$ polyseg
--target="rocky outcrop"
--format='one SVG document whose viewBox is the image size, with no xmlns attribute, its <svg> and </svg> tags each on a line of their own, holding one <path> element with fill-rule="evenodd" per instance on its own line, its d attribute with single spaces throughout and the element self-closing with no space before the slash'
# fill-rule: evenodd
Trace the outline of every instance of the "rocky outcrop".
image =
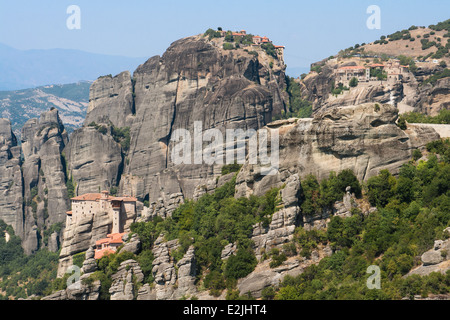
<svg viewBox="0 0 450 320">
<path fill-rule="evenodd" d="M 392 79 L 388 79 L 381 81 L 373 79 L 367 82 L 361 82 L 355 87 L 351 87 L 336 96 L 332 94 L 333 85 L 337 86 L 337 79 L 336 72 L 338 68 L 348 66 L 357 66 L 355 60 L 344 58 L 338 59 L 325 59 L 311 65 L 311 67 L 320 67 L 319 72 L 311 72 L 302 80 L 294 80 L 299 83 L 302 97 L 312 103 L 314 113 L 327 108 L 338 106 L 347 106 L 368 103 L 390 104 L 399 108 L 400 113 L 414 111 L 424 113 L 433 116 L 437 115 L 441 109 L 448 109 L 450 105 L 449 94 L 449 86 L 450 78 L 438 79 L 434 85 L 423 82 L 431 76 L 444 70 L 438 65 L 419 66 L 414 72 L 404 72 L 401 79 L 397 81 Z"/>
<path fill-rule="evenodd" d="M 90 86 L 90 95 L 89 104 L 85 121 L 85 125 L 89 125 L 93 122 L 99 124 L 107 124 L 111 123 L 115 126 L 120 128 L 130 126 L 133 120 L 132 116 L 134 112 L 133 91 L 132 79 L 129 71 L 125 71 L 114 77 L 110 76 L 105 76 L 101 77 Z"/>
<path fill-rule="evenodd" d="M 87 126 L 73 132 L 71 136 L 70 141 L 64 151 L 67 161 L 68 172 L 73 178 L 76 184 L 76 194 L 79 195 L 87 193 L 94 193 L 103 190 L 110 190 L 110 188 L 117 185 L 119 181 L 121 168 L 123 167 L 123 159 L 120 145 L 115 141 L 109 133 L 102 134 L 94 127 Z"/>
<path fill-rule="evenodd" d="M 183 297 L 196 294 L 197 290 L 195 285 L 196 275 L 196 266 L 194 250 L 193 246 L 189 247 L 183 258 L 176 262 L 172 256 L 172 253 L 179 248 L 178 240 L 164 241 L 164 236 L 160 236 L 155 242 L 153 249 L 154 257 L 152 273 L 156 283 L 152 289 L 148 285 L 141 288 L 138 299 L 141 300 L 176 300 Z"/>
<path fill-rule="evenodd" d="M 46 297 L 42 298 L 42 300 L 98 300 L 100 294 L 101 284 L 99 280 L 95 281 L 92 283 L 86 284 L 83 280 L 87 278 L 83 276 L 80 279 L 80 280 L 69 286 L 67 289 L 58 291 Z"/>
<path fill-rule="evenodd" d="M 95 247 L 93 246 L 86 251 L 85 255 L 85 259 L 82 266 L 81 271 L 84 274 L 89 274 L 95 272 L 97 269 L 97 262 L 95 259 Z"/>
<path fill-rule="evenodd" d="M 415 105 L 418 111 L 432 116 L 436 116 L 440 110 L 446 109 L 450 109 L 450 77 L 438 79 L 434 85 L 428 84 L 420 87 L 419 92 L 417 96 L 417 101 Z"/>
<path fill-rule="evenodd" d="M 138 285 L 142 284 L 144 279 L 144 275 L 139 265 L 136 261 L 131 259 L 122 262 L 119 267 L 117 272 L 112 276 L 112 284 L 109 290 L 110 295 L 110 300 L 135 300 L 137 296 L 138 292 Z"/>
<path fill-rule="evenodd" d="M 321 105 L 322 109 L 338 106 L 346 106 L 357 105 L 370 102 L 382 104 L 390 104 L 396 106 L 404 98 L 403 89 L 403 83 L 388 84 L 377 82 L 368 86 L 364 86 L 360 85 L 347 91 L 345 91 L 341 94 L 337 96 L 329 96 L 327 100 Z"/>
<path fill-rule="evenodd" d="M 130 237 L 130 234 L 127 234 L 122 237 L 122 240 L 125 242 L 121 250 L 121 252 L 130 252 L 134 254 L 136 254 L 140 253 L 142 245 L 139 236 L 136 234 L 132 234 Z"/>
<path fill-rule="evenodd" d="M 64 223 L 68 206 L 66 182 L 65 160 L 60 156 L 68 140 L 68 136 L 60 119 L 57 110 L 54 109 L 41 114 L 40 119 L 30 119 L 22 129 L 22 144 L 23 162 L 22 166 L 23 178 L 23 191 L 24 201 L 26 205 L 24 209 L 23 246 L 26 253 L 32 253 L 38 249 L 42 235 L 37 230 L 44 230 L 56 223 Z"/>
<path fill-rule="evenodd" d="M 59 248 L 60 233 L 54 232 L 46 238 L 49 242 L 43 243 L 44 232 L 54 224 L 64 224 L 68 203 L 66 185 L 66 179 L 65 162 L 61 156 L 61 153 L 68 141 L 68 136 L 61 121 L 57 109 L 42 113 L 39 119 L 31 119 L 27 121 L 22 130 L 22 141 L 21 146 L 17 146 L 17 140 L 12 132 L 9 122 L 0 118 L 0 218 L 13 227 L 15 234 L 22 238 L 22 246 L 27 254 L 35 252 L 39 247 L 47 246 L 49 250 L 56 252 Z"/>
<path fill-rule="evenodd" d="M 170 140 L 176 129 L 186 129 L 193 134 L 194 122 L 201 121 L 203 131 L 212 128 L 222 130 L 236 128 L 244 130 L 260 128 L 269 122 L 274 114 L 278 114 L 285 108 L 283 95 L 284 75 L 284 63 L 274 60 L 274 69 L 280 70 L 277 74 L 268 67 L 268 59 L 263 51 L 256 57 L 243 51 L 226 51 L 201 36 L 187 38 L 174 42 L 162 57 L 152 57 L 133 73 L 135 98 L 135 119 L 131 127 L 131 146 L 128 154 L 129 164 L 125 168 L 121 183 L 121 191 L 157 203 L 162 202 L 167 209 L 173 202 L 173 195 L 180 195 L 184 198 L 192 198 L 195 187 L 214 177 L 219 175 L 219 168 L 202 164 L 174 165 L 170 158 L 174 143 Z M 174 201 L 179 202 L 179 197 Z"/>
<path fill-rule="evenodd" d="M 151 211 L 147 214 L 167 217 L 187 198 L 192 198 L 196 187 L 213 178 L 220 176 L 220 166 L 197 164 L 174 164 L 170 157 L 174 146 L 173 133 L 178 129 L 186 129 L 193 134 L 194 122 L 202 122 L 202 132 L 213 127 L 223 132 L 227 129 L 238 128 L 243 130 L 260 128 L 269 123 L 274 115 L 279 115 L 285 108 L 286 95 L 285 88 L 285 66 L 283 61 L 269 57 L 263 49 L 257 47 L 258 57 L 243 50 L 224 50 L 218 39 L 209 40 L 201 35 L 182 39 L 173 43 L 162 56 L 155 56 L 137 68 L 132 76 L 126 71 L 114 77 L 110 76 L 101 77 L 93 83 L 90 93 L 90 102 L 84 127 L 74 132 L 65 151 L 69 171 L 77 185 L 76 193 L 98 192 L 98 188 L 107 189 L 120 184 L 119 193 L 136 196 L 140 201 L 149 201 Z M 112 137 L 110 127 L 105 134 L 96 132 L 96 126 L 88 127 L 94 122 L 98 125 L 113 125 L 117 127 L 130 127 L 130 150 L 122 150 Z"/>
<path fill-rule="evenodd" d="M 252 241 L 254 242 L 254 247 L 256 258 L 259 260 L 264 253 L 269 251 L 271 248 L 280 247 L 284 244 L 290 242 L 293 238 L 295 228 L 299 225 L 299 217 L 300 211 L 299 204 L 300 180 L 298 175 L 294 174 L 286 180 L 286 186 L 281 190 L 282 208 L 273 214 L 271 223 L 268 227 L 264 227 L 261 222 L 253 227 Z"/>
<path fill-rule="evenodd" d="M 244 278 L 240 279 L 237 284 L 237 288 L 242 296 L 250 294 L 254 298 L 261 298 L 263 290 L 268 287 L 277 288 L 286 275 L 294 277 L 303 273 L 304 269 L 312 265 L 320 262 L 320 260 L 332 254 L 332 250 L 328 245 L 314 250 L 311 255 L 311 258 L 307 259 L 299 256 L 289 258 L 278 267 L 274 268 L 270 268 L 270 261 L 264 261 L 257 266 L 254 271 Z"/>
<path fill-rule="evenodd" d="M 7 224 L 12 226 L 16 235 L 23 237 L 23 209 L 22 178 L 20 154 L 20 148 L 17 144 L 17 140 L 12 131 L 10 121 L 6 119 L 0 119 L 0 219 L 4 221 Z"/>
<path fill-rule="evenodd" d="M 313 110 L 319 109 L 321 105 L 330 95 L 332 88 L 332 86 L 335 81 L 334 71 L 334 67 L 327 65 L 323 65 L 320 73 L 314 72 L 307 76 L 304 81 L 300 82 L 301 93 L 303 98 L 313 103 Z M 318 63 L 323 64 L 324 62 Z"/>
<path fill-rule="evenodd" d="M 445 274 L 450 268 L 450 239 L 445 240 L 436 240 L 434 243 L 433 248 L 429 250 L 422 254 L 421 259 L 422 265 L 410 271 L 406 276 L 414 275 L 415 274 L 423 276 L 427 275 L 433 272 L 439 272 Z M 450 235 L 450 227 L 443 231 Z"/>
<path fill-rule="evenodd" d="M 265 176 L 259 175 L 260 169 L 259 165 L 244 164 L 236 179 L 237 196 L 248 196 L 249 194 L 262 195 L 272 187 L 276 186 L 281 187 L 291 175 L 297 174 L 301 179 L 310 173 L 320 179 L 327 177 L 331 171 L 338 172 L 345 169 L 352 169 L 359 180 L 366 180 L 372 176 L 377 175 L 381 169 L 388 169 L 395 175 L 401 166 L 411 159 L 413 150 L 422 147 L 428 142 L 438 139 L 439 135 L 431 128 L 410 128 L 403 132 L 395 123 L 398 116 L 396 107 L 388 105 L 380 105 L 376 109 L 374 104 L 369 103 L 356 106 L 338 107 L 329 109 L 319 113 L 312 119 L 297 119 L 276 121 L 268 125 L 268 130 L 278 130 L 280 136 L 279 163 L 278 174 Z"/>
<path fill-rule="evenodd" d="M 90 278 L 93 272 L 97 271 L 97 263 L 94 257 L 95 254 L 94 247 L 90 247 L 86 252 L 84 261 L 82 267 L 80 271 L 79 278 L 75 278 L 75 282 L 71 283 L 70 277 L 68 280 L 68 285 L 66 289 L 55 292 L 50 295 L 43 298 L 42 300 L 98 300 L 100 295 L 101 283 L 98 279 L 93 281 Z M 76 276 L 74 274 L 72 277 Z"/>
</svg>

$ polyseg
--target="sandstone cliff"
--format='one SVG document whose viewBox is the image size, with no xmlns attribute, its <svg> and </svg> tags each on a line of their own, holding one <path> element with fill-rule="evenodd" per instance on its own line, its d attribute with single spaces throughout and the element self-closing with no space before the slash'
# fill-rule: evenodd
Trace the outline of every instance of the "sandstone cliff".
<svg viewBox="0 0 450 320">
<path fill-rule="evenodd" d="M 55 224 L 65 222 L 67 209 L 69 204 L 67 195 L 65 163 L 61 153 L 68 141 L 68 136 L 60 119 L 57 110 L 53 109 L 42 114 L 39 120 L 35 119 L 29 120 L 22 129 L 22 149 L 24 160 L 22 165 L 24 189 L 24 196 L 27 205 L 24 212 L 24 248 L 26 252 L 32 252 L 38 249 L 38 237 L 44 236 L 36 230 L 44 230 Z"/>
<path fill-rule="evenodd" d="M 195 121 L 202 121 L 202 130 L 217 128 L 221 130 L 236 128 L 245 130 L 261 128 L 271 121 L 273 115 L 280 114 L 285 108 L 285 66 L 283 62 L 267 55 L 264 50 L 258 49 L 258 57 L 244 50 L 223 50 L 217 39 L 209 40 L 201 35 L 175 41 L 161 57 L 155 56 L 137 68 L 132 77 L 126 72 L 114 77 L 102 77 L 93 83 L 90 93 L 90 101 L 85 126 L 74 133 L 65 151 L 69 170 L 77 184 L 77 193 L 98 192 L 98 187 L 108 189 L 120 183 L 119 193 L 137 196 L 140 200 L 161 201 L 165 207 L 174 207 L 186 197 L 192 197 L 196 186 L 219 173 L 217 167 L 194 164 L 174 166 L 170 160 L 170 153 L 173 147 L 172 132 L 180 128 L 192 131 Z M 123 159 L 118 145 L 111 138 L 111 132 L 101 135 L 88 125 L 93 122 L 116 127 L 130 127 L 130 150 L 122 150 Z"/>
<path fill-rule="evenodd" d="M 0 219 L 12 226 L 16 234 L 21 235 L 23 234 L 23 206 L 22 183 L 22 178 L 20 154 L 20 148 L 17 144 L 17 140 L 12 131 L 10 121 L 5 119 L 0 119 Z"/>
<path fill-rule="evenodd" d="M 26 253 L 31 253 L 35 251 L 41 246 L 47 246 L 56 252 L 58 246 L 59 232 L 53 235 L 48 234 L 44 241 L 44 235 L 53 226 L 59 224 L 59 228 L 54 228 L 54 232 L 61 229 L 61 225 L 65 220 L 65 213 L 68 207 L 65 166 L 61 153 L 68 141 L 68 136 L 60 119 L 57 109 L 42 113 L 40 119 L 29 119 L 22 129 L 22 143 L 19 148 L 15 137 L 11 132 L 9 122 L 2 120 L 0 124 L 1 158 L 2 164 L 0 175 L 3 187 L 1 191 L 3 195 L 0 201 L 0 218 L 13 227 L 17 235 L 23 239 L 23 246 Z"/>
<path fill-rule="evenodd" d="M 379 111 L 372 102 L 358 106 L 336 107 L 324 110 L 312 119 L 292 119 L 273 122 L 268 125 L 269 130 L 280 130 L 280 169 L 276 175 L 268 176 L 259 175 L 260 170 L 257 165 L 245 164 L 238 175 L 236 182 L 237 196 L 247 196 L 251 194 L 261 195 L 274 186 L 280 186 L 290 177 L 295 174 L 302 178 L 309 174 L 313 174 L 320 179 L 328 176 L 331 170 L 337 172 L 346 169 L 352 169 L 359 180 L 365 180 L 378 173 L 383 169 L 387 169 L 395 174 L 403 163 L 411 159 L 413 150 L 424 146 L 427 142 L 438 139 L 439 135 L 431 128 L 414 127 L 403 132 L 395 123 L 398 116 L 398 111 L 395 107 L 388 105 L 381 105 Z"/>
</svg>

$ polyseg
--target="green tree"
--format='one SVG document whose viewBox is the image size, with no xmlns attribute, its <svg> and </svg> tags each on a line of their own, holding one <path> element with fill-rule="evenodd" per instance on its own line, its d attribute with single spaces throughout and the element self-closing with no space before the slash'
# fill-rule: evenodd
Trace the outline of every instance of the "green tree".
<svg viewBox="0 0 450 320">
<path fill-rule="evenodd" d="M 377 206 L 384 207 L 389 201 L 389 200 L 394 193 L 394 189 L 396 185 L 396 180 L 391 174 L 388 170 L 385 169 L 380 171 L 379 175 L 370 178 L 367 183 L 368 193 L 368 197 L 369 201 L 372 205 Z"/>
<path fill-rule="evenodd" d="M 356 87 L 358 84 L 358 79 L 355 77 L 353 77 L 349 82 L 349 86 L 352 87 Z"/>
</svg>

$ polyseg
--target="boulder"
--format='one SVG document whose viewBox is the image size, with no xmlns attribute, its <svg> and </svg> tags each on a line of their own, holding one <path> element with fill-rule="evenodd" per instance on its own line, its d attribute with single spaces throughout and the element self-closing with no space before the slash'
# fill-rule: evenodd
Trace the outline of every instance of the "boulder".
<svg viewBox="0 0 450 320">
<path fill-rule="evenodd" d="M 130 259 L 122 262 L 119 267 L 117 272 L 112 276 L 112 284 L 108 292 L 111 294 L 111 300 L 135 300 L 137 296 L 138 292 L 137 286 L 143 282 L 144 276 L 140 267 L 138 263 L 134 260 Z"/>
</svg>

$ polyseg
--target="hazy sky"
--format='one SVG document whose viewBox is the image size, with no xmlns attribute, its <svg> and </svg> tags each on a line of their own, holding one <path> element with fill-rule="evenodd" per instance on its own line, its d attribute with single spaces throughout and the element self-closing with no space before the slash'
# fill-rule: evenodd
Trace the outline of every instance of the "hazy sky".
<svg viewBox="0 0 450 320">
<path fill-rule="evenodd" d="M 0 42 L 18 49 L 34 49 L 67 48 L 97 53 L 135 57 L 150 57 L 157 54 L 162 54 L 173 41 L 186 36 L 202 33 L 209 27 L 216 28 L 220 26 L 227 30 L 246 30 L 250 33 L 269 36 L 277 45 L 286 45 L 285 58 L 288 67 L 307 67 L 311 63 L 332 55 L 343 49 L 358 43 L 374 41 L 380 37 L 414 25 L 427 26 L 450 18 L 450 1 L 446 0 L 407 1 L 403 0 L 339 0 L 316 1 L 288 0 L 238 0 L 158 1 L 130 0 L 126 1 L 108 0 L 13 0 L 0 0 Z M 78 5 L 81 10 L 81 30 L 69 30 L 66 25 L 66 21 L 69 16 L 66 12 L 68 5 Z M 366 27 L 366 22 L 370 15 L 365 12 L 369 5 L 378 5 L 381 10 L 381 30 L 371 30 Z"/>
</svg>

